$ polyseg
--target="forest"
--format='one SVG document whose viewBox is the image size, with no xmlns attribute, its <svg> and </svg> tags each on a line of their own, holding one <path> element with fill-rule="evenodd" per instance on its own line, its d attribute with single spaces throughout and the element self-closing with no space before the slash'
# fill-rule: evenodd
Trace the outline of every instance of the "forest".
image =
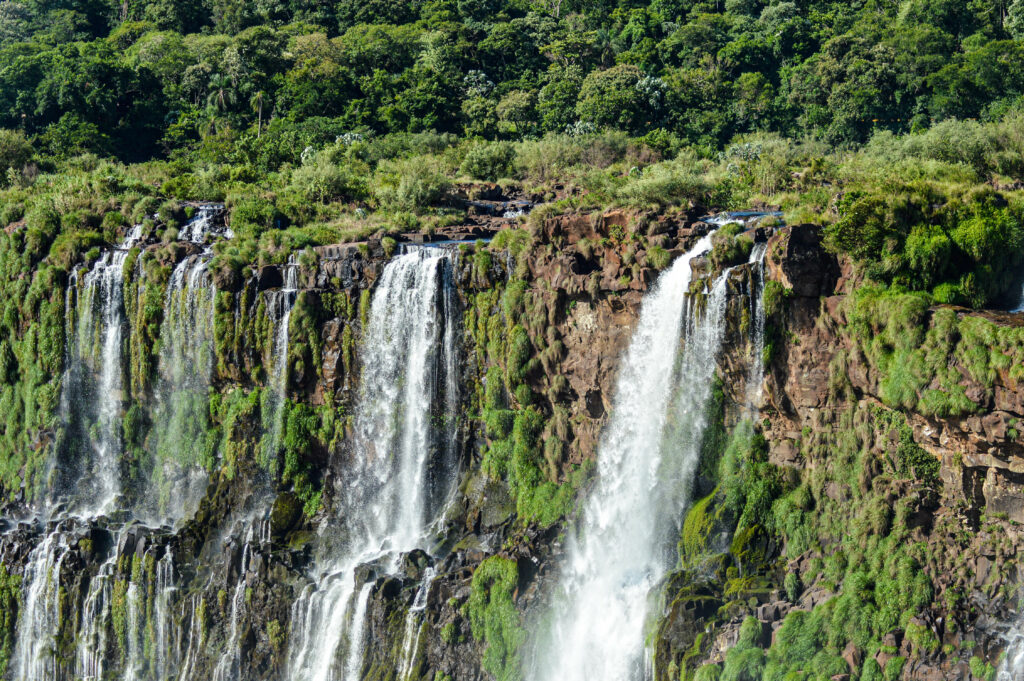
<svg viewBox="0 0 1024 681">
<path fill-rule="evenodd" d="M 794 2 L 656 0 L 652 3 L 504 2 L 477 0 L 413 2 L 131 2 L 27 0 L 0 4 L 0 223 L 27 222 L 27 250 L 41 258 L 56 241 L 67 265 L 100 243 L 112 243 L 121 222 L 139 222 L 166 200 L 226 201 L 241 239 L 218 258 L 218 267 L 239 269 L 260 257 L 280 262 L 292 250 L 384 233 L 433 229 L 462 219 L 449 194 L 455 182 L 504 180 L 556 212 L 612 203 L 655 209 L 694 204 L 720 209 L 767 202 L 787 210 L 787 219 L 839 223 L 831 245 L 867 262 L 884 283 L 934 292 L 938 300 L 978 306 L 1005 297 L 1021 241 L 1017 202 L 979 194 L 981 184 L 1010 191 L 1024 166 L 1020 132 L 1024 106 L 1024 0 L 909 0 L 903 3 L 802 1 Z M 877 224 L 899 213 L 901 228 Z"/>
<path fill-rule="evenodd" d="M 1 0 L 0 5 L 0 635 L 0 676 L 21 681 L 55 678 L 438 681 L 749 681 L 1002 680 L 1024 672 L 1024 619 L 1020 619 L 1024 438 L 1024 0 Z"/>
</svg>

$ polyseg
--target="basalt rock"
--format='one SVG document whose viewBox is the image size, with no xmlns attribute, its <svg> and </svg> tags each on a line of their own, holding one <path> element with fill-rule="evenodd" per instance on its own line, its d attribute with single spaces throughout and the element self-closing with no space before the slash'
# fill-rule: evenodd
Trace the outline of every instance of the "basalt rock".
<svg viewBox="0 0 1024 681">
<path fill-rule="evenodd" d="M 153 613 L 158 563 L 171 555 L 176 599 L 167 619 L 181 628 L 180 669 L 192 654 L 192 678 L 211 678 L 235 635 L 245 680 L 281 679 L 287 667 L 293 602 L 317 580 L 318 526 L 336 516 L 347 481 L 352 410 L 360 385 L 362 316 L 386 262 L 381 240 L 319 247 L 290 265 L 267 265 L 246 276 L 230 268 L 211 273 L 235 326 L 216 328 L 215 406 L 228 416 L 208 436 L 235 457 L 214 470 L 197 513 L 174 527 L 149 528 L 110 521 L 12 524 L 0 537 L 0 561 L 11 574 L 23 575 L 32 550 L 49 532 L 59 532 L 68 552 L 58 571 L 66 596 L 68 642 L 80 637 L 85 603 L 96 592 L 105 562 L 124 618 L 128 584 L 145 593 L 143 612 Z M 939 488 L 929 492 L 870 467 L 852 484 L 883 492 L 891 506 L 905 502 L 909 537 L 932 557 L 924 566 L 935 591 L 932 605 L 913 619 L 914 629 L 932 631 L 940 647 L 924 653 L 897 630 L 873 658 L 909 657 L 903 679 L 971 679 L 969 665 L 942 649 L 973 644 L 979 658 L 995 663 L 1013 610 L 1018 558 L 1024 550 L 1024 442 L 1017 440 L 1024 414 L 1024 390 L 1003 371 L 985 386 L 964 373 L 958 384 L 979 406 L 977 413 L 942 418 L 909 410 L 906 415 L 910 440 L 938 462 Z M 476 245 L 467 245 L 455 262 L 459 314 L 467 316 L 473 296 L 521 276 L 534 305 L 526 324 L 536 361 L 523 370 L 536 408 L 564 410 L 564 420 L 546 425 L 543 437 L 563 441 L 565 450 L 544 462 L 545 481 L 564 483 L 576 467 L 593 461 L 613 402 L 614 382 L 645 292 L 658 278 L 651 254 L 658 248 L 677 255 L 713 228 L 696 209 L 679 219 L 611 211 L 549 218 L 532 225 L 533 240 L 517 258 L 495 251 L 487 262 L 474 260 Z M 517 518 L 515 490 L 480 465 L 490 437 L 463 397 L 465 417 L 456 434 L 462 456 L 460 485 L 422 547 L 403 556 L 396 574 L 380 564 L 360 566 L 354 577 L 357 588 L 369 584 L 362 679 L 477 681 L 492 678 L 481 663 L 487 643 L 475 637 L 468 612 L 474 572 L 483 560 L 497 554 L 514 561 L 519 578 L 512 599 L 526 620 L 541 611 L 564 554 L 563 525 L 544 527 Z M 789 293 L 772 319 L 761 404 L 748 405 L 756 272 L 753 264 L 737 264 L 727 283 L 725 346 L 718 367 L 726 426 L 751 418 L 766 438 L 766 457 L 787 481 L 827 469 L 827 455 L 812 448 L 812 435 L 849 429 L 848 413 L 868 414 L 882 403 L 879 372 L 857 352 L 846 333 L 845 304 L 857 274 L 823 247 L 821 230 L 808 224 L 752 233 L 767 244 L 764 276 Z M 816 537 L 815 547 L 793 558 L 765 531 L 731 537 L 736 518 L 718 516 L 697 559 L 666 579 L 654 644 L 658 678 L 725 658 L 747 616 L 760 621 L 758 645 L 770 646 L 787 614 L 827 604 L 838 588 L 820 576 L 815 560 L 837 549 L 838 537 Z M 294 266 L 304 305 L 291 309 L 295 345 L 287 359 L 286 399 L 310 407 L 284 423 L 287 457 L 270 470 L 259 465 L 263 401 L 269 392 L 266 350 L 274 329 L 266 309 L 281 296 L 288 266 Z M 527 229 L 496 213 L 516 201 L 493 187 L 474 197 L 475 222 L 439 234 L 460 241 L 489 236 L 499 229 Z M 482 392 L 487 369 L 508 370 L 505 361 L 472 356 L 468 330 L 459 355 L 481 360 L 460 375 L 466 396 Z M 873 431 L 861 443 L 866 456 L 887 457 L 902 444 L 888 432 Z M 819 500 L 855 505 L 851 480 L 828 480 Z M 714 270 L 709 258 L 696 263 L 695 305 Z M 840 651 L 855 676 L 868 655 L 856 646 Z M 434 573 L 421 611 L 411 610 L 428 569 Z M 697 476 L 695 500 L 715 492 L 710 477 Z M 166 257 L 172 263 L 198 250 L 187 245 Z M 783 582 L 790 572 L 803 580 L 792 594 Z M 121 664 L 122 650 L 112 643 L 108 663 Z M 1018 321 L 996 315 L 993 323 L 1009 325 Z M 944 593 L 967 595 L 946 605 Z M 329 425 L 334 441 L 317 440 Z"/>
</svg>

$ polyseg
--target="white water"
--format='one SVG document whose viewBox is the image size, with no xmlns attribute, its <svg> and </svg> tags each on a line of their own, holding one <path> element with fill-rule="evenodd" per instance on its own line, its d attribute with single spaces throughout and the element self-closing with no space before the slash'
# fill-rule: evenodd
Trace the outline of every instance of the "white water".
<svg viewBox="0 0 1024 681">
<path fill-rule="evenodd" d="M 217 218 L 224 213 L 225 206 L 217 204 L 205 204 L 199 206 L 195 214 L 180 230 L 178 234 L 178 240 L 199 244 L 205 243 L 208 237 L 218 237 L 230 238 L 234 236 L 233 232 L 222 224 Z"/>
<path fill-rule="evenodd" d="M 265 465 L 275 461 L 282 442 L 284 426 L 284 408 L 287 397 L 288 369 L 289 330 L 291 313 L 297 298 L 298 282 L 298 266 L 293 255 L 284 267 L 284 286 L 280 291 L 269 294 L 268 302 L 275 327 L 272 348 L 271 372 L 268 383 L 269 390 L 264 418 L 265 435 L 263 448 Z"/>
<path fill-rule="evenodd" d="M 232 681 L 240 677 L 241 671 L 241 623 L 242 611 L 246 604 L 245 596 L 248 586 L 248 574 L 253 554 L 253 547 L 256 540 L 253 523 L 250 523 L 245 543 L 242 548 L 238 577 L 231 599 L 231 606 L 228 638 L 222 653 L 214 670 L 213 681 Z"/>
<path fill-rule="evenodd" d="M 1024 677 L 1024 617 L 1023 615 L 1007 634 L 1007 644 L 1004 658 L 997 671 L 996 681 L 1018 681 Z"/>
<path fill-rule="evenodd" d="M 351 634 L 345 668 L 345 681 L 361 681 L 361 676 L 363 657 L 363 650 L 366 627 L 365 617 L 369 599 L 372 591 L 373 583 L 368 581 L 362 588 L 358 596 L 349 629 Z"/>
<path fill-rule="evenodd" d="M 195 671 L 202 648 L 205 641 L 200 612 L 202 605 L 202 598 L 197 595 L 192 598 L 191 615 L 189 619 L 189 628 L 185 650 L 184 659 L 178 681 L 193 681 L 195 677 Z"/>
<path fill-rule="evenodd" d="M 208 250 L 201 254 L 187 257 L 175 267 L 168 284 L 160 336 L 159 377 L 155 391 L 157 401 L 154 417 L 156 433 L 156 455 L 139 511 L 151 524 L 173 523 L 189 516 L 194 512 L 206 487 L 208 462 L 204 460 L 205 435 L 208 419 L 210 382 L 214 361 L 214 312 L 215 290 L 208 271 L 208 263 L 212 253 Z"/>
<path fill-rule="evenodd" d="M 613 411 L 598 449 L 598 480 L 585 503 L 579 536 L 569 537 L 558 588 L 550 609 L 552 623 L 527 674 L 538 681 L 626 681 L 643 678 L 649 665 L 644 650 L 644 625 L 653 588 L 672 565 L 672 530 L 685 509 L 705 424 L 705 410 L 722 335 L 727 272 L 715 282 L 702 317 L 688 313 L 688 291 L 691 279 L 690 261 L 710 248 L 710 234 L 674 263 L 643 300 L 639 320 L 618 375 Z M 686 340 L 680 353 L 680 335 Z"/>
<path fill-rule="evenodd" d="M 436 575 L 436 570 L 432 566 L 425 569 L 423 578 L 412 605 L 407 613 L 403 638 L 402 654 L 399 660 L 397 681 L 405 681 L 409 679 L 413 671 L 419 651 L 420 635 L 420 628 L 418 624 L 419 616 L 426 608 L 429 591 Z"/>
<path fill-rule="evenodd" d="M 61 623 L 58 580 L 63 562 L 70 550 L 64 541 L 66 535 L 58 529 L 52 532 L 32 551 L 23 576 L 24 599 L 21 605 L 17 630 L 17 640 L 11 661 L 14 681 L 34 681 L 59 678 L 62 668 L 53 652 L 54 638 Z"/>
<path fill-rule="evenodd" d="M 158 681 L 169 678 L 171 669 L 176 665 L 175 624 L 171 610 L 172 598 L 177 591 L 174 572 L 174 556 L 169 547 L 156 566 L 156 594 L 154 606 L 153 678 Z"/>
<path fill-rule="evenodd" d="M 144 649 L 144 640 L 145 630 L 144 615 L 141 611 L 143 594 L 140 593 L 140 586 L 133 582 L 128 585 L 126 598 L 127 602 L 127 624 L 125 630 L 125 634 L 127 641 L 127 658 L 123 677 L 124 681 L 144 681 L 144 664 L 145 660 Z"/>
<path fill-rule="evenodd" d="M 126 322 L 124 309 L 123 270 L 129 251 L 141 238 L 141 228 L 136 226 L 118 248 L 104 253 L 84 276 L 78 302 L 79 313 L 74 342 L 77 356 L 71 358 L 71 363 L 82 363 L 68 371 L 82 375 L 88 371 L 96 376 L 87 382 L 92 386 L 85 395 L 65 396 L 65 404 L 78 401 L 94 410 L 95 423 L 88 429 L 89 449 L 76 486 L 76 504 L 78 512 L 85 517 L 93 517 L 111 512 L 121 491 L 120 467 L 123 393 L 124 387 L 123 333 Z M 71 389 L 66 382 L 65 390 Z"/>
<path fill-rule="evenodd" d="M 109 622 L 112 591 L 113 573 L 116 567 L 117 557 L 115 552 L 100 568 L 97 574 L 90 583 L 90 592 L 85 601 L 82 611 L 76 655 L 75 676 L 83 681 L 97 681 L 105 676 L 106 667 L 105 660 L 109 640 L 107 623 Z"/>
<path fill-rule="evenodd" d="M 748 262 L 753 265 L 753 287 L 750 293 L 752 344 L 752 354 L 746 384 L 746 408 L 753 416 L 760 407 L 763 394 L 765 333 L 765 311 L 762 298 L 764 290 L 764 260 L 767 249 L 767 242 L 755 243 Z"/>
<path fill-rule="evenodd" d="M 458 320 L 450 278 L 451 253 L 438 249 L 419 249 L 394 258 L 383 271 L 372 299 L 369 321 L 362 342 L 362 378 L 356 412 L 351 457 L 339 490 L 338 522 L 342 527 L 337 548 L 318 562 L 321 576 L 293 605 L 288 681 L 337 681 L 357 678 L 363 662 L 363 619 L 369 587 L 362 585 L 357 603 L 351 603 L 357 592 L 355 570 L 360 564 L 377 561 L 385 571 L 394 572 L 400 554 L 424 542 L 428 522 L 454 481 L 452 419 L 439 429 L 432 421 L 437 414 L 450 414 L 457 382 L 455 330 Z M 342 662 L 340 649 L 347 638 L 348 645 Z"/>
</svg>

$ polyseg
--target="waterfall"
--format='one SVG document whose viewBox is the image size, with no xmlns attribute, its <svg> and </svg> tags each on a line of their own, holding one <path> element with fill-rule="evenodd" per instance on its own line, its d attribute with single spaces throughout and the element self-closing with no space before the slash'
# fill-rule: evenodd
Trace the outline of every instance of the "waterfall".
<svg viewBox="0 0 1024 681">
<path fill-rule="evenodd" d="M 76 314 L 66 309 L 69 318 L 77 318 L 77 327 L 69 338 L 72 345 L 62 399 L 66 422 L 78 423 L 82 416 L 87 420 L 76 430 L 85 459 L 79 470 L 66 472 L 76 485 L 73 496 L 80 513 L 87 518 L 111 512 L 121 491 L 120 458 L 122 447 L 122 413 L 124 378 L 123 336 L 126 323 L 123 291 L 124 265 L 130 251 L 141 239 L 141 227 L 136 226 L 116 248 L 103 254 L 81 280 L 82 289 L 78 293 Z M 77 286 L 79 279 L 76 275 L 71 282 Z"/>
<path fill-rule="evenodd" d="M 1007 645 L 1004 657 L 998 669 L 996 676 L 996 681 L 1013 681 L 1024 678 L 1024 615 L 1011 629 L 1007 635 Z"/>
<path fill-rule="evenodd" d="M 169 672 L 176 663 L 175 648 L 172 644 L 172 636 L 175 626 L 171 610 L 171 598 L 176 591 L 174 571 L 174 555 L 169 548 L 156 564 L 156 594 L 154 606 L 153 679 L 162 680 L 169 678 Z"/>
<path fill-rule="evenodd" d="M 215 292 L 208 270 L 208 263 L 213 253 L 208 251 L 187 257 L 175 267 L 168 284 L 160 336 L 159 377 L 155 391 L 156 398 L 155 421 L 157 455 L 147 482 L 151 488 L 143 500 L 145 514 L 153 523 L 179 520 L 193 513 L 206 487 L 209 462 L 205 461 L 205 435 L 209 419 L 209 390 L 214 360 L 214 310 Z"/>
<path fill-rule="evenodd" d="M 109 639 L 107 625 L 109 621 L 112 591 L 112 579 L 117 561 L 116 551 L 100 568 L 97 574 L 90 583 L 90 590 L 82 609 L 76 657 L 75 677 L 86 681 L 99 681 L 105 677 L 106 667 L 105 662 Z"/>
<path fill-rule="evenodd" d="M 23 576 L 24 598 L 18 620 L 16 644 L 12 658 L 13 676 L 14 681 L 32 681 L 61 678 L 65 669 L 55 653 L 55 641 L 63 620 L 61 608 L 60 580 L 64 559 L 72 552 L 67 540 L 71 537 L 59 526 L 46 536 L 44 540 L 32 550 Z"/>
<path fill-rule="evenodd" d="M 234 681 L 240 677 L 241 669 L 241 639 L 242 631 L 240 625 L 242 610 L 246 603 L 246 594 L 248 586 L 248 575 L 254 551 L 253 547 L 257 540 L 254 528 L 257 524 L 250 522 L 240 560 L 237 581 L 232 593 L 228 640 L 214 670 L 213 681 Z"/>
<path fill-rule="evenodd" d="M 290 316 L 297 298 L 298 282 L 298 264 L 292 255 L 288 262 L 284 267 L 284 285 L 281 291 L 275 293 L 268 301 L 275 328 L 271 350 L 272 356 L 271 372 L 268 383 L 267 403 L 264 409 L 264 425 L 265 437 L 263 446 L 265 463 L 274 462 L 281 446 L 284 427 L 284 408 L 287 397 L 289 335 Z"/>
<path fill-rule="evenodd" d="M 398 675 L 395 681 L 407 681 L 412 673 L 419 650 L 419 644 L 420 640 L 419 629 L 416 625 L 420 614 L 425 610 L 430 587 L 436 575 L 436 569 L 432 566 L 425 569 L 423 579 L 414 599 L 413 604 L 407 613 L 402 648 L 402 652 L 397 669 Z"/>
<path fill-rule="evenodd" d="M 131 582 L 128 587 L 126 596 L 127 606 L 127 625 L 125 631 L 125 635 L 127 639 L 127 657 L 123 679 L 127 681 L 143 681 L 145 677 L 144 666 L 145 662 L 144 645 L 144 614 L 141 610 L 143 605 L 142 601 L 143 595 L 138 584 Z"/>
<path fill-rule="evenodd" d="M 647 668 L 643 632 L 651 591 L 673 563 L 671 533 L 686 506 L 706 419 L 705 412 L 723 331 L 727 271 L 715 281 L 702 317 L 698 317 L 690 304 L 691 259 L 710 249 L 710 234 L 674 263 L 642 301 L 639 320 L 620 369 L 611 418 L 599 444 L 598 479 L 584 506 L 579 536 L 570 536 L 557 591 L 549 610 L 552 622 L 547 638 L 542 640 L 528 675 L 542 681 L 624 681 L 642 678 Z M 681 331 L 686 343 L 680 352 Z"/>
<path fill-rule="evenodd" d="M 184 659 L 178 681 L 192 681 L 195 677 L 195 673 L 202 647 L 205 641 L 204 636 L 203 624 L 200 615 L 203 604 L 202 596 L 197 595 L 192 598 L 191 615 L 189 619 L 187 643 L 185 651 Z"/>
<path fill-rule="evenodd" d="M 360 591 L 351 622 L 351 638 L 345 668 L 345 681 L 362 681 L 362 674 L 363 648 L 366 628 L 365 621 L 365 616 L 369 599 L 373 586 L 373 582 L 366 582 Z"/>
<path fill-rule="evenodd" d="M 752 354 L 746 382 L 746 408 L 753 416 L 761 405 L 764 376 L 765 321 L 765 311 L 762 298 L 764 290 L 764 260 L 767 249 L 767 242 L 754 244 L 748 263 L 753 266 L 753 286 L 750 292 L 752 347 Z"/>
<path fill-rule="evenodd" d="M 211 237 L 233 238 L 233 232 L 217 219 L 225 212 L 225 206 L 218 204 L 205 204 L 198 207 L 195 214 L 179 231 L 178 240 L 199 244 L 203 244 Z"/>
<path fill-rule="evenodd" d="M 369 319 L 362 343 L 362 377 L 356 410 L 351 458 L 338 491 L 338 522 L 342 525 L 338 548 L 317 562 L 322 578 L 306 589 L 293 606 L 289 679 L 293 681 L 336 681 L 346 676 L 357 679 L 362 666 L 363 612 L 369 592 L 365 583 L 358 591 L 358 602 L 352 603 L 358 587 L 355 570 L 360 564 L 376 561 L 385 571 L 395 572 L 400 553 L 411 549 L 424 540 L 428 524 L 447 495 L 456 476 L 453 407 L 457 402 L 456 326 L 459 320 L 452 281 L 453 255 L 448 250 L 425 248 L 410 251 L 393 259 L 384 269 L 372 299 Z M 347 634 L 348 648 L 344 666 L 338 658 Z"/>
</svg>

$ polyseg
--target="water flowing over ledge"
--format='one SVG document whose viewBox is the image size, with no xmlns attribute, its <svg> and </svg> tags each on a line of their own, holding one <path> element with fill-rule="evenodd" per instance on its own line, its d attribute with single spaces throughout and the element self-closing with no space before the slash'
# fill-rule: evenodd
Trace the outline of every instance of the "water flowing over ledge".
<svg viewBox="0 0 1024 681">
<path fill-rule="evenodd" d="M 552 624 L 527 672 L 535 681 L 607 680 L 640 679 L 644 677 L 643 630 L 652 590 L 671 564 L 669 533 L 687 502 L 705 420 L 704 411 L 722 335 L 727 270 L 713 283 L 703 315 L 697 315 L 689 293 L 692 260 L 710 250 L 711 235 L 704 237 L 662 275 L 643 301 L 638 322 L 617 379 L 614 407 L 599 448 L 597 483 L 584 505 L 582 523 L 570 540 L 556 592 L 551 599 Z"/>
</svg>

